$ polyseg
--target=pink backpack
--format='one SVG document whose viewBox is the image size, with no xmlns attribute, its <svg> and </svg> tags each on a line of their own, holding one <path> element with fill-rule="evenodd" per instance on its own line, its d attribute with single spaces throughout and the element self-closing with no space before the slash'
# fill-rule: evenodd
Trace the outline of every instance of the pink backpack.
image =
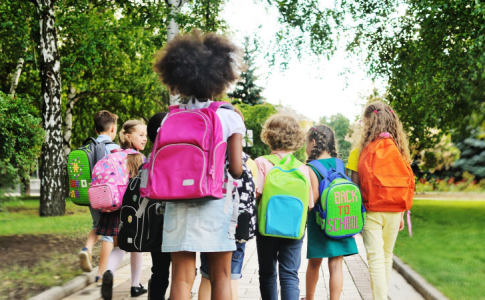
<svg viewBox="0 0 485 300">
<path fill-rule="evenodd" d="M 145 165 L 145 169 L 142 175 L 142 181 L 140 190 L 141 196 L 154 200 L 186 200 L 190 199 L 207 200 L 219 199 L 223 198 L 222 188 L 226 148 L 226 143 L 223 138 L 222 124 L 216 113 L 218 108 L 222 107 L 233 110 L 232 105 L 222 102 L 212 102 L 208 108 L 190 110 L 178 105 L 170 106 L 169 113 L 162 123 L 157 135 L 149 163 Z"/>
<path fill-rule="evenodd" d="M 112 212 L 120 209 L 122 203 L 122 199 L 128 184 L 129 177 L 129 173 L 127 169 L 127 157 L 131 154 L 141 154 L 137 151 L 132 149 L 123 150 L 119 149 L 111 150 L 111 154 L 105 156 L 95 164 L 92 174 L 92 183 L 88 190 L 89 201 L 92 207 L 103 212 Z"/>
</svg>

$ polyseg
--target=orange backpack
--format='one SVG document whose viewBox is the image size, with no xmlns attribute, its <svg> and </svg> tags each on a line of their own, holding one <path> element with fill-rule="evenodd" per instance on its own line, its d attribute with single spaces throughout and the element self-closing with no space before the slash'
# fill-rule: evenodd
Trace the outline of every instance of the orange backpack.
<svg viewBox="0 0 485 300">
<path fill-rule="evenodd" d="M 405 162 L 398 148 L 392 138 L 379 138 L 368 145 L 360 155 L 358 167 L 358 171 L 363 202 L 367 210 L 377 212 L 402 212 L 411 208 L 412 204 L 415 185 L 414 175 L 409 163 Z"/>
</svg>

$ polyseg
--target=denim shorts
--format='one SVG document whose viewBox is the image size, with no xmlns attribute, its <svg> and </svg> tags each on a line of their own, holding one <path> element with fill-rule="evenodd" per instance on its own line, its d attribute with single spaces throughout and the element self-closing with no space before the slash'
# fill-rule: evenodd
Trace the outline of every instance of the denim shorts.
<svg viewBox="0 0 485 300">
<path fill-rule="evenodd" d="M 164 217 L 162 252 L 177 252 L 181 251 L 196 252 L 227 252 L 236 250 L 235 241 L 235 225 L 232 230 L 231 221 L 233 213 L 233 207 L 232 198 L 227 201 L 224 197 L 223 199 L 205 201 L 189 202 L 167 202 Z"/>
<path fill-rule="evenodd" d="M 89 209 L 92 217 L 93 223 L 92 229 L 97 229 L 99 220 L 100 218 L 100 213 L 98 210 L 94 209 L 90 206 L 89 205 Z M 102 236 L 101 240 L 113 243 L 113 237 L 111 236 Z"/>
<path fill-rule="evenodd" d="M 237 280 L 242 278 L 242 270 L 244 258 L 245 250 L 245 243 L 236 243 L 236 250 L 232 252 L 231 273 L 231 280 Z M 201 274 L 204 278 L 209 279 L 208 271 L 208 267 L 207 254 L 203 252 L 200 255 L 201 263 L 200 270 Z"/>
</svg>

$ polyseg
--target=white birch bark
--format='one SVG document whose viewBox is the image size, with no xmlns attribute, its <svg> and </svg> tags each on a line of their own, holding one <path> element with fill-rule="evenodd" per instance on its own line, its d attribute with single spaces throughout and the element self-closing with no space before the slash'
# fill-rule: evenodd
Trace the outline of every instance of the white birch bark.
<svg viewBox="0 0 485 300">
<path fill-rule="evenodd" d="M 14 75 L 12 81 L 9 93 L 13 99 L 14 95 L 15 97 L 15 92 L 17 87 L 20 75 L 23 67 L 24 61 L 24 59 L 23 58 L 19 58 Z"/>
<path fill-rule="evenodd" d="M 66 159 L 70 152 L 71 140 L 72 134 L 73 114 L 73 110 L 75 102 L 76 94 L 76 90 L 72 84 L 72 83 L 69 84 L 68 101 L 66 107 L 64 122 L 64 128 L 63 147 L 64 157 L 65 155 Z"/>
<path fill-rule="evenodd" d="M 168 5 L 170 9 L 169 19 L 169 23 L 167 27 L 167 42 L 169 42 L 175 38 L 175 36 L 179 34 L 179 25 L 176 21 L 175 18 L 180 11 L 184 4 L 188 2 L 188 0 L 165 0 Z M 174 95 L 170 94 L 170 105 L 172 105 L 176 104 L 180 102 L 180 96 L 178 95 Z"/>
<path fill-rule="evenodd" d="M 65 195 L 64 195 L 65 183 L 64 158 L 63 151 L 61 105 L 61 88 L 60 65 L 60 57 L 58 49 L 57 36 L 55 25 L 55 0 L 35 0 L 37 11 L 39 16 L 40 36 L 39 48 L 40 52 L 41 88 L 42 110 L 42 122 L 45 133 L 45 140 L 42 147 L 41 164 L 41 172 L 40 176 L 41 180 L 40 203 L 40 216 L 57 216 L 65 214 Z"/>
</svg>

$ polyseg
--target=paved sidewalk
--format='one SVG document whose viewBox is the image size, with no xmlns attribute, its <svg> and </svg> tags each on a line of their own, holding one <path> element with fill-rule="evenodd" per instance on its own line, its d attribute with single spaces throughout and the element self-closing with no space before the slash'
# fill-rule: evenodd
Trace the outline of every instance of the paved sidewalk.
<svg viewBox="0 0 485 300">
<path fill-rule="evenodd" d="M 340 299 L 345 300 L 358 300 L 356 299 L 372 300 L 372 293 L 370 287 L 366 255 L 361 236 L 359 234 L 356 238 L 359 254 L 344 258 L 344 263 L 343 267 L 344 275 L 344 283 L 342 295 Z M 261 299 L 259 289 L 257 252 L 255 241 L 253 240 L 246 244 L 246 251 L 243 269 L 243 276 L 238 283 L 238 293 L 239 299 Z M 425 299 L 409 285 L 405 279 L 394 270 L 390 282 L 389 298 L 392 300 L 421 300 Z M 131 284 L 130 275 L 130 266 L 129 264 L 119 269 L 115 274 L 114 285 L 113 300 L 126 300 L 130 299 L 147 300 L 146 294 L 136 298 L 131 298 L 129 293 Z M 327 260 L 323 260 L 320 276 L 316 290 L 317 300 L 328 299 L 329 295 L 328 286 L 328 280 L 329 276 Z M 63 300 L 87 300 L 100 299 L 100 284 L 93 283 L 82 290 L 68 297 Z M 299 272 L 301 297 L 305 296 L 305 275 L 307 266 L 306 253 L 306 242 L 304 242 L 301 267 Z M 150 254 L 145 254 L 143 258 L 143 269 L 141 282 L 146 288 L 148 280 L 151 275 L 151 259 Z M 197 275 L 192 292 L 197 293 L 200 282 L 200 275 Z M 197 259 L 197 268 L 201 264 Z M 192 298 L 197 300 L 197 294 Z"/>
</svg>

